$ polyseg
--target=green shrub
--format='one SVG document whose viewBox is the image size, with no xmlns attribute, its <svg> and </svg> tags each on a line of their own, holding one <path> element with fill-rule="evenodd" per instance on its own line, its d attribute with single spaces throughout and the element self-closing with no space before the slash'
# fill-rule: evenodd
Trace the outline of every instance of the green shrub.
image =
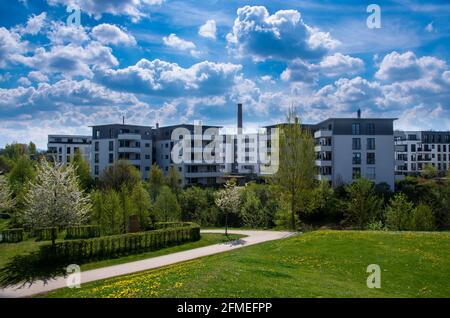
<svg viewBox="0 0 450 318">
<path fill-rule="evenodd" d="M 56 237 L 58 233 L 58 229 L 55 227 L 50 227 L 48 228 L 36 229 L 32 231 L 30 236 L 33 237 L 37 237 L 35 238 L 39 241 L 47 241 L 52 239 L 52 231 L 55 231 L 55 237 Z"/>
<path fill-rule="evenodd" d="M 184 222 L 155 222 L 150 229 L 153 230 L 157 230 L 171 228 L 187 226 L 188 226 L 192 223 Z"/>
<path fill-rule="evenodd" d="M 393 230 L 409 230 L 413 229 L 412 218 L 414 208 L 412 203 L 408 201 L 406 195 L 402 193 L 398 193 L 391 199 L 389 204 L 386 210 L 386 225 L 388 229 Z"/>
<path fill-rule="evenodd" d="M 68 227 L 66 233 L 65 239 L 79 239 L 88 238 L 99 237 L 100 235 L 100 227 L 98 226 L 91 225 L 88 225 L 84 226 L 80 226 Z"/>
<path fill-rule="evenodd" d="M 420 204 L 413 210 L 412 221 L 413 228 L 414 230 L 423 231 L 431 231 L 435 229 L 435 218 L 432 209 L 428 205 L 424 204 Z"/>
<path fill-rule="evenodd" d="M 179 227 L 175 227 L 145 232 L 124 234 L 87 239 L 72 240 L 57 242 L 53 248 L 51 245 L 44 245 L 40 247 L 40 256 L 42 260 L 49 262 L 78 262 L 105 259 L 126 255 L 140 253 L 157 249 L 190 241 L 196 241 L 200 239 L 200 226 L 190 223 L 185 226 Z"/>
<path fill-rule="evenodd" d="M 372 220 L 374 221 L 370 222 L 366 225 L 366 229 L 368 230 L 375 231 L 381 231 L 385 229 L 385 228 L 381 220 Z"/>
<path fill-rule="evenodd" d="M 23 234 L 24 230 L 22 228 L 18 228 L 16 229 L 12 229 L 4 230 L 0 232 L 0 243 L 15 243 L 19 242 L 23 240 Z"/>
</svg>

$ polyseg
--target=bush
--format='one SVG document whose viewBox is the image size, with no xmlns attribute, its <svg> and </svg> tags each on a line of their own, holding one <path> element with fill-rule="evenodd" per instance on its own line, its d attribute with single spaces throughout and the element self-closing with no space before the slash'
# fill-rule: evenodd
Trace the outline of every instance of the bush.
<svg viewBox="0 0 450 318">
<path fill-rule="evenodd" d="M 132 233 L 88 239 L 73 240 L 57 242 L 53 248 L 50 244 L 41 246 L 39 251 L 41 259 L 48 262 L 78 262 L 105 259 L 126 255 L 140 253 L 157 249 L 190 241 L 196 241 L 200 239 L 200 227 L 195 224 L 191 223 L 186 226 L 136 233 Z"/>
<path fill-rule="evenodd" d="M 48 227 L 50 228 L 46 228 L 36 229 L 31 232 L 31 236 L 36 238 L 39 241 L 45 241 L 52 240 L 52 231 L 56 231 L 55 236 L 56 237 L 58 233 L 58 229 L 55 227 Z"/>
<path fill-rule="evenodd" d="M 386 226 L 391 230 L 410 230 L 413 228 L 412 224 L 413 204 L 407 200 L 407 196 L 402 193 L 398 193 L 390 201 L 389 205 L 386 210 Z"/>
<path fill-rule="evenodd" d="M 100 227 L 98 226 L 89 225 L 85 226 L 80 226 L 68 227 L 67 230 L 66 234 L 65 239 L 79 239 L 88 238 L 99 237 L 100 235 Z"/>
<path fill-rule="evenodd" d="M 368 230 L 375 231 L 381 231 L 385 229 L 383 225 L 382 221 L 378 220 L 372 220 L 374 221 L 370 222 L 366 225 L 366 229 Z"/>
<path fill-rule="evenodd" d="M 17 228 L 19 229 L 11 229 L 5 230 L 0 232 L 0 243 L 15 243 L 19 242 L 23 240 L 23 234 L 24 230 L 21 228 Z"/>
<path fill-rule="evenodd" d="M 413 229 L 419 231 L 429 231 L 434 230 L 435 226 L 435 220 L 432 209 L 427 205 L 423 204 L 420 204 L 414 209 L 412 217 L 412 221 Z"/>
<path fill-rule="evenodd" d="M 187 226 L 188 226 L 192 223 L 182 222 L 155 222 L 151 228 L 153 230 L 157 230 L 171 228 Z"/>
</svg>

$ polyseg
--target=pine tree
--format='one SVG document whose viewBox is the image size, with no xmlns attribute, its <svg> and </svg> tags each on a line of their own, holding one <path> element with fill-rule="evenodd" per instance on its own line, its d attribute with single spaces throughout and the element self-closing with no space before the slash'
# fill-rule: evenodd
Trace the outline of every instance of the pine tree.
<svg viewBox="0 0 450 318">
<path fill-rule="evenodd" d="M 71 165 L 63 166 L 58 164 L 53 166 L 43 159 L 37 167 L 37 174 L 35 182 L 31 184 L 28 192 L 25 197 L 26 207 L 22 214 L 22 218 L 25 224 L 29 226 L 33 229 L 52 227 L 63 228 L 69 226 L 80 224 L 86 220 L 91 209 L 90 199 L 80 188 L 74 167 Z M 56 232 L 52 236 L 52 244 L 55 245 L 56 236 Z"/>
</svg>

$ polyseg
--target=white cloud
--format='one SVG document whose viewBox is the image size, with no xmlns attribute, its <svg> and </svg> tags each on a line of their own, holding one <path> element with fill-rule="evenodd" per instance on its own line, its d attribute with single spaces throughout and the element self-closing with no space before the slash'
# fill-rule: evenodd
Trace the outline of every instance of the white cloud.
<svg viewBox="0 0 450 318">
<path fill-rule="evenodd" d="M 363 60 L 339 53 L 334 53 L 336 54 L 327 56 L 319 63 L 319 67 L 322 74 L 329 77 L 333 77 L 345 75 L 356 75 L 364 70 L 364 64 Z"/>
<path fill-rule="evenodd" d="M 136 41 L 134 37 L 115 25 L 107 24 L 103 23 L 94 27 L 92 30 L 92 37 L 103 44 L 123 45 L 132 46 L 136 45 Z"/>
<path fill-rule="evenodd" d="M 163 41 L 165 45 L 175 48 L 179 50 L 186 50 L 195 49 L 196 45 L 192 42 L 184 40 L 172 33 L 167 37 L 163 37 Z"/>
<path fill-rule="evenodd" d="M 62 6 L 74 5 L 78 6 L 81 10 L 99 20 L 105 12 L 106 13 L 117 16 L 129 16 L 133 22 L 139 22 L 141 19 L 149 16 L 149 7 L 156 5 L 161 5 L 165 0 L 127 0 L 107 1 L 85 0 L 46 0 L 51 5 L 64 5 Z"/>
<path fill-rule="evenodd" d="M 319 75 L 317 66 L 304 61 L 300 59 L 296 59 L 290 62 L 288 67 L 282 73 L 280 77 L 283 81 L 300 82 L 308 83 L 313 84 L 318 80 Z"/>
<path fill-rule="evenodd" d="M 215 63 L 206 61 L 195 64 L 188 68 L 182 68 L 177 64 L 159 60 L 150 61 L 146 59 L 142 59 L 135 65 L 122 69 L 115 70 L 111 69 L 98 69 L 95 75 L 95 80 L 100 83 L 108 87 L 117 90 L 152 95 L 169 97 L 190 95 L 191 96 L 204 96 L 221 94 L 231 87 L 236 73 L 241 70 L 242 66 L 228 63 Z"/>
<path fill-rule="evenodd" d="M 33 35 L 34 35 L 38 34 L 45 25 L 46 21 L 46 16 L 47 16 L 46 12 L 42 12 L 41 14 L 37 15 L 30 16 L 28 19 L 26 26 L 22 27 L 22 26 L 17 27 L 17 31 L 22 35 L 28 34 Z"/>
<path fill-rule="evenodd" d="M 11 63 L 17 62 L 22 58 L 22 54 L 26 52 L 27 48 L 28 42 L 22 41 L 20 35 L 14 32 L 11 32 L 7 29 L 3 27 L 0 27 L 0 66 L 3 67 Z"/>
<path fill-rule="evenodd" d="M 216 35 L 217 29 L 215 20 L 207 20 L 206 23 L 199 28 L 198 34 L 203 37 L 213 39 L 215 40 L 216 39 Z"/>
<path fill-rule="evenodd" d="M 306 25 L 301 18 L 300 12 L 293 10 L 280 10 L 270 16 L 266 8 L 262 6 L 245 6 L 237 10 L 237 16 L 231 33 L 227 34 L 228 47 L 236 49 L 239 55 L 250 55 L 256 60 L 274 59 L 291 60 L 296 58 L 307 59 L 315 59 L 321 57 L 338 46 L 339 42 L 335 40 L 327 33 L 320 31 L 316 28 Z"/>
<path fill-rule="evenodd" d="M 28 78 L 31 80 L 39 83 L 42 82 L 48 82 L 49 80 L 49 78 L 45 75 L 42 73 L 38 71 L 31 71 L 30 73 L 29 71 Z"/>
<path fill-rule="evenodd" d="M 30 86 L 31 84 L 30 80 L 28 78 L 24 77 L 20 77 L 17 82 L 19 82 L 17 83 L 23 86 Z"/>
<path fill-rule="evenodd" d="M 433 32 L 434 30 L 433 22 L 430 22 L 425 28 L 426 31 L 429 32 Z"/>
<path fill-rule="evenodd" d="M 47 33 L 47 37 L 53 45 L 74 44 L 81 44 L 87 42 L 89 38 L 85 28 L 81 26 L 72 25 L 70 26 L 64 23 L 60 22 L 53 22 L 50 27 L 50 29 Z"/>
</svg>

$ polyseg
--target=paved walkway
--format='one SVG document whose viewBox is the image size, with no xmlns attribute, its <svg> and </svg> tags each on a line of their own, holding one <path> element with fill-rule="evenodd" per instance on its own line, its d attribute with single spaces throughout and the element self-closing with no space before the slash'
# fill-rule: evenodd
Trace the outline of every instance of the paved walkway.
<svg viewBox="0 0 450 318">
<path fill-rule="evenodd" d="M 281 239 L 291 236 L 293 233 L 287 232 L 269 231 L 237 230 L 228 230 L 232 234 L 242 234 L 248 236 L 233 242 L 217 244 L 175 253 L 117 265 L 86 271 L 81 273 L 81 284 L 94 281 L 156 268 L 198 258 L 206 256 L 229 251 L 247 246 L 269 241 Z M 11 297 L 25 297 L 47 292 L 66 287 L 66 280 L 63 276 L 49 281 L 45 284 L 41 281 L 37 281 L 30 286 L 28 285 L 22 288 L 12 287 L 5 289 L 0 289 L 0 298 Z M 223 233 L 223 230 L 202 230 L 201 233 Z"/>
</svg>

